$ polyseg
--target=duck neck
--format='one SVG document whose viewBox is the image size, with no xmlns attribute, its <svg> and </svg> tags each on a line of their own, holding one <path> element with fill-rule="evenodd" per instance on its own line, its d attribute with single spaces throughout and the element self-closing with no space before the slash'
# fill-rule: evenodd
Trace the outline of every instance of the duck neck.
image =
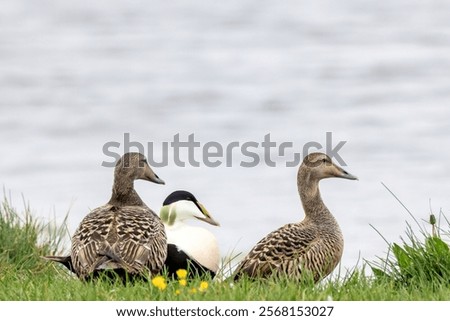
<svg viewBox="0 0 450 321">
<path fill-rule="evenodd" d="M 319 179 L 312 177 L 308 171 L 301 167 L 299 171 L 297 179 L 299 195 L 302 203 L 305 214 L 305 218 L 314 221 L 319 221 L 322 223 L 326 220 L 335 220 L 322 200 L 319 188 Z"/>
<path fill-rule="evenodd" d="M 186 225 L 183 221 L 174 221 L 176 222 L 172 222 L 174 223 L 170 225 L 166 225 L 166 228 L 172 230 L 178 230 L 182 229 L 187 226 Z"/>
<path fill-rule="evenodd" d="M 112 190 L 112 195 L 109 204 L 119 206 L 141 206 L 145 204 L 143 202 L 137 193 L 134 189 L 134 180 L 130 177 L 122 177 L 119 179 L 116 174 Z"/>
</svg>

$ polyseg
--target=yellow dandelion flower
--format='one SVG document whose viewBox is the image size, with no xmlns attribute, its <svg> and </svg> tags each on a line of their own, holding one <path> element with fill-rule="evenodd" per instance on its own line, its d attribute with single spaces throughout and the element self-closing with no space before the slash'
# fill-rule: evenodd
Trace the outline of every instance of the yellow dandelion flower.
<svg viewBox="0 0 450 321">
<path fill-rule="evenodd" d="M 180 295 L 181 293 L 181 292 L 178 288 L 175 292 L 175 295 Z"/>
<path fill-rule="evenodd" d="M 197 293 L 197 289 L 196 288 L 192 288 L 190 291 L 191 294 L 193 294 Z"/>
<path fill-rule="evenodd" d="M 206 291 L 209 285 L 208 282 L 204 281 L 203 280 L 200 284 L 199 288 L 199 292 L 200 290 L 201 292 Z"/>
<path fill-rule="evenodd" d="M 178 280 L 178 281 L 181 286 L 186 286 L 187 284 L 187 280 L 185 279 L 182 279 Z"/>
<path fill-rule="evenodd" d="M 157 287 L 158 289 L 163 290 L 167 287 L 167 284 L 163 276 L 157 276 L 153 278 L 152 281 L 153 286 Z"/>
<path fill-rule="evenodd" d="M 180 269 L 176 271 L 177 277 L 180 279 L 186 279 L 187 275 L 187 270 L 183 269 Z"/>
</svg>

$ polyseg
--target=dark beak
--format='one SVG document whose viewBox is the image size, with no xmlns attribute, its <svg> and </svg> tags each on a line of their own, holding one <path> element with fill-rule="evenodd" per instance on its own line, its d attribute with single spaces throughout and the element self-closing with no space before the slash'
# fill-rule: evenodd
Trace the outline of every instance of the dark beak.
<svg viewBox="0 0 450 321">
<path fill-rule="evenodd" d="M 163 180 L 158 177 L 159 176 L 155 174 L 148 164 L 146 164 L 145 169 L 144 179 L 155 183 L 164 185 L 165 183 Z"/>
</svg>

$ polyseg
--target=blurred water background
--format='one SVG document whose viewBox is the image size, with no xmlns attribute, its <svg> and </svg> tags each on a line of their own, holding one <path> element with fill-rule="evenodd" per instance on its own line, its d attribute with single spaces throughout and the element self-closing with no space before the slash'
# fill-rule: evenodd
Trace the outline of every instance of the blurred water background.
<svg viewBox="0 0 450 321">
<path fill-rule="evenodd" d="M 123 153 L 124 134 L 129 132 L 131 140 L 143 143 L 154 142 L 154 159 L 161 159 L 161 142 L 171 142 L 177 133 L 185 141 L 190 133 L 203 145 L 211 141 L 223 143 L 252 141 L 261 143 L 267 133 L 276 143 L 293 142 L 294 148 L 284 157 L 271 156 L 277 162 L 274 168 L 262 163 L 252 169 L 239 166 L 242 156 L 236 150 L 231 167 L 175 166 L 171 153 L 168 165 L 154 170 L 166 183 L 165 187 L 138 181 L 136 188 L 147 204 L 156 211 L 171 191 L 182 188 L 193 192 L 221 224 L 221 228 L 207 227 L 217 235 L 223 254 L 245 252 L 267 233 L 284 224 L 302 219 L 303 214 L 296 188 L 296 168 L 284 165 L 292 152 L 301 152 L 304 144 L 313 140 L 325 145 L 326 132 L 333 133 L 333 142 L 346 141 L 339 154 L 347 164 L 346 170 L 361 178 L 359 182 L 334 179 L 323 181 L 320 186 L 324 200 L 341 225 L 346 242 L 342 265 L 344 269 L 385 254 L 387 245 L 370 225 L 378 229 L 388 241 L 398 241 L 411 218 L 380 182 L 385 183 L 419 220 L 427 219 L 431 211 L 449 213 L 450 191 L 450 2 L 434 0 L 363 1 L 359 0 L 327 1 L 169 1 L 40 1 L 11 0 L 0 2 L 0 183 L 17 208 L 22 208 L 22 197 L 29 203 L 35 215 L 47 220 L 62 220 L 69 210 L 68 238 L 89 210 L 105 203 L 110 197 L 113 170 L 100 164 L 111 159 L 103 154 L 103 145 L 108 142 L 122 143 L 116 152 Z M 201 161 L 201 149 L 195 154 Z"/>
</svg>

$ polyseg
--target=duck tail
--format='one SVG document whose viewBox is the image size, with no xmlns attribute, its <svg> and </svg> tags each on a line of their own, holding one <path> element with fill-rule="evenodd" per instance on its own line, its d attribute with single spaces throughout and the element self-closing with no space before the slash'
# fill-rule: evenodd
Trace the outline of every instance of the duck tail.
<svg viewBox="0 0 450 321">
<path fill-rule="evenodd" d="M 100 258 L 93 267 L 94 270 L 118 270 L 122 269 L 131 273 L 137 273 L 138 271 L 120 257 L 116 250 L 108 244 L 104 244 L 104 245 L 97 253 L 100 257 Z"/>
<path fill-rule="evenodd" d="M 75 273 L 74 269 L 73 268 L 71 257 L 70 255 L 66 256 L 52 256 L 48 255 L 50 256 L 43 256 L 42 258 L 46 260 L 57 262 L 65 266 L 70 271 Z"/>
</svg>

